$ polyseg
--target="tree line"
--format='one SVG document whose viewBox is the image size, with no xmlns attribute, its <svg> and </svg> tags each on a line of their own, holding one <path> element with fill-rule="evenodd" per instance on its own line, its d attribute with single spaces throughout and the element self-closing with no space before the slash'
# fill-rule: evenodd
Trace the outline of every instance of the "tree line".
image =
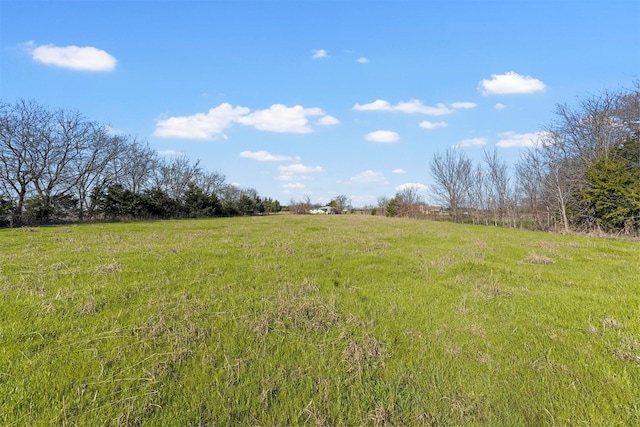
<svg viewBox="0 0 640 427">
<path fill-rule="evenodd" d="M 191 161 L 184 156 L 160 157 L 146 142 L 130 135 L 115 134 L 104 124 L 89 120 L 78 112 L 60 109 L 52 110 L 34 101 L 20 100 L 13 104 L 0 102 L 0 225 L 9 226 L 32 225 L 74 221 L 137 219 L 155 219 L 244 215 L 281 211 L 280 203 L 269 198 L 261 198 L 255 189 L 238 187 L 225 182 L 225 176 L 217 171 L 207 171 L 196 161 Z"/>
<path fill-rule="evenodd" d="M 557 106 L 553 121 L 544 128 L 534 146 L 526 150 L 514 166 L 510 167 L 499 157 L 497 151 L 484 151 L 481 163 L 474 166 L 463 150 L 451 149 L 434 155 L 428 167 L 435 182 L 433 190 L 439 201 L 445 205 L 451 220 L 468 222 L 540 229 L 557 229 L 564 232 L 575 231 L 639 234 L 640 230 L 640 84 L 636 81 L 632 90 L 606 91 L 594 96 L 579 99 L 575 105 L 562 104 Z"/>
<path fill-rule="evenodd" d="M 509 165 L 500 158 L 497 150 L 485 150 L 480 162 L 475 165 L 463 150 L 452 148 L 435 154 L 428 164 L 433 180 L 432 194 L 445 210 L 435 216 L 414 187 L 406 187 L 392 198 L 381 197 L 371 213 L 381 212 L 388 216 L 446 218 L 457 222 L 564 231 L 597 231 L 640 234 L 640 81 L 636 81 L 632 89 L 605 92 L 577 100 L 576 105 L 558 104 L 552 122 L 545 126 L 531 148 L 525 150 L 516 165 Z M 33 101 L 20 100 L 14 104 L 0 103 L 0 226 L 14 226 L 72 221 L 147 219 L 248 215 L 277 212 L 283 209 L 277 200 L 261 198 L 255 189 L 239 187 L 226 183 L 223 173 L 204 170 L 198 161 L 192 162 L 184 156 L 161 157 L 144 142 L 133 136 L 116 134 L 103 124 L 88 120 L 77 111 L 51 110 Z M 292 201 L 286 209 L 293 213 L 308 213 L 313 206 L 308 196 L 304 201 Z M 339 195 L 328 204 L 339 213 L 351 206 L 347 196 Z"/>
<path fill-rule="evenodd" d="M 640 81 L 635 81 L 632 90 L 605 91 L 597 95 L 579 99 L 575 105 L 561 104 L 556 107 L 553 121 L 545 126 L 532 146 L 524 151 L 515 165 L 509 165 L 500 158 L 497 150 L 484 150 L 480 161 L 476 165 L 462 149 L 452 148 L 434 154 L 428 166 L 434 184 L 431 189 L 435 202 L 442 205 L 443 211 L 427 205 L 415 187 L 404 188 L 391 198 L 379 197 L 377 206 L 371 208 L 371 214 L 382 213 L 387 216 L 446 219 L 457 222 L 568 232 L 572 231 L 640 234 Z"/>
</svg>

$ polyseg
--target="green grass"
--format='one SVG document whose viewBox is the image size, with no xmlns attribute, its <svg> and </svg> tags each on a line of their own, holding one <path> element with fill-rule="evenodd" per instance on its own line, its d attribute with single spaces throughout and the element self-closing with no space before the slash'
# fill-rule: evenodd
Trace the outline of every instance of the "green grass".
<svg viewBox="0 0 640 427">
<path fill-rule="evenodd" d="M 0 424 L 9 426 L 88 425 L 194 426 L 199 425 L 636 425 L 640 423 L 640 247 L 637 242 L 356 215 L 322 216 L 277 215 L 264 217 L 72 226 L 0 231 Z"/>
</svg>

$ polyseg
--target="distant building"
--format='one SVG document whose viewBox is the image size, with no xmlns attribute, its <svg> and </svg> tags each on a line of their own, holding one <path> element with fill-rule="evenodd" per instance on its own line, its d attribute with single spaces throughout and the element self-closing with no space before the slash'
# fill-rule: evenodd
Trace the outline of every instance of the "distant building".
<svg viewBox="0 0 640 427">
<path fill-rule="evenodd" d="M 324 206 L 317 208 L 309 210 L 311 214 L 337 214 L 338 212 L 336 208 L 329 206 Z"/>
<path fill-rule="evenodd" d="M 423 205 L 421 208 L 422 212 L 428 214 L 438 214 L 443 213 L 443 210 L 441 206 L 436 206 Z"/>
</svg>

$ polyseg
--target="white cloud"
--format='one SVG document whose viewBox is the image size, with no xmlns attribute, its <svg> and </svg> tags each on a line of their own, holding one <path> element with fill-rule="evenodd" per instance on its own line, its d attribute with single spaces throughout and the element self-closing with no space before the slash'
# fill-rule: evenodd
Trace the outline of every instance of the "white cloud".
<svg viewBox="0 0 640 427">
<path fill-rule="evenodd" d="M 105 51 L 91 46 L 78 47 L 73 45 L 61 47 L 50 44 L 35 47 L 34 42 L 29 42 L 25 44 L 28 52 L 35 61 L 48 65 L 82 71 L 112 71 L 116 69 L 117 59 Z"/>
<path fill-rule="evenodd" d="M 228 128 L 235 122 L 250 126 L 262 131 L 298 133 L 309 133 L 314 131 L 309 125 L 308 116 L 321 116 L 325 113 L 319 108 L 305 108 L 299 105 L 290 107 L 280 104 L 275 104 L 266 109 L 252 112 L 249 108 L 239 106 L 234 107 L 226 102 L 217 107 L 210 109 L 208 113 L 199 113 L 189 116 L 179 116 L 158 120 L 153 136 L 164 138 L 176 138 L 214 140 L 221 136 L 226 138 L 223 131 Z M 321 125 L 338 124 L 338 120 L 330 116 L 325 116 L 317 123 Z"/>
<path fill-rule="evenodd" d="M 507 108 L 506 107 L 506 105 L 501 103 L 496 103 L 494 107 L 494 108 L 499 110 Z"/>
<path fill-rule="evenodd" d="M 375 100 L 374 102 L 367 104 L 355 104 L 353 108 L 354 110 L 363 111 L 393 111 L 391 106 L 389 102 L 384 100 Z"/>
<path fill-rule="evenodd" d="M 353 107 L 354 110 L 363 111 L 379 111 L 400 112 L 408 114 L 420 114 L 436 116 L 451 114 L 457 109 L 467 109 L 476 107 L 477 104 L 470 102 L 453 102 L 448 108 L 444 103 L 439 103 L 434 106 L 429 106 L 422 103 L 422 101 L 414 99 L 409 101 L 401 101 L 394 105 L 385 100 L 379 99 L 367 104 L 355 104 Z"/>
<path fill-rule="evenodd" d="M 398 142 L 400 138 L 398 133 L 391 131 L 381 130 L 371 132 L 365 135 L 365 139 L 372 142 L 383 143 L 393 143 Z"/>
<path fill-rule="evenodd" d="M 366 57 L 362 57 L 357 59 L 357 62 L 360 63 L 364 64 L 369 62 L 369 61 Z"/>
<path fill-rule="evenodd" d="M 168 150 L 159 150 L 158 153 L 159 155 L 164 156 L 180 156 L 185 154 L 184 152 L 180 152 L 175 150 L 170 149 Z"/>
<path fill-rule="evenodd" d="M 403 191 L 407 189 L 413 189 L 419 192 L 425 192 L 429 190 L 429 188 L 427 185 L 420 183 L 405 183 L 395 187 L 395 191 L 399 192 Z"/>
<path fill-rule="evenodd" d="M 323 168 L 319 166 L 310 166 L 298 163 L 285 166 L 279 166 L 278 168 L 280 175 L 275 179 L 279 180 L 290 181 L 302 179 L 311 179 L 304 174 L 318 173 L 325 172 Z"/>
<path fill-rule="evenodd" d="M 399 111 L 405 113 L 418 113 L 428 115 L 440 115 L 449 114 L 453 111 L 441 103 L 437 104 L 435 107 L 429 106 L 424 105 L 421 101 L 416 100 L 412 100 L 407 102 L 400 102 L 393 107 L 395 111 Z"/>
<path fill-rule="evenodd" d="M 455 109 L 469 109 L 474 108 L 478 105 L 476 103 L 470 102 L 455 102 L 451 104 L 451 107 Z"/>
<path fill-rule="evenodd" d="M 263 150 L 253 152 L 246 150 L 240 153 L 240 156 L 244 158 L 249 158 L 258 161 L 286 161 L 293 160 L 293 158 L 289 156 L 272 154 L 267 151 Z"/>
<path fill-rule="evenodd" d="M 153 135 L 162 138 L 179 138 L 188 139 L 211 140 L 216 139 L 220 136 L 225 137 L 223 131 L 229 127 L 232 123 L 241 117 L 249 113 L 249 109 L 245 107 L 234 107 L 227 103 L 224 103 L 219 106 L 211 109 L 206 113 L 199 113 L 189 116 L 183 116 L 171 117 L 167 119 L 158 121 Z"/>
<path fill-rule="evenodd" d="M 297 189 L 301 189 L 306 187 L 304 184 L 296 182 L 297 183 L 288 183 L 281 186 L 284 188 Z"/>
<path fill-rule="evenodd" d="M 317 125 L 321 125 L 325 126 L 334 125 L 340 124 L 340 121 L 336 118 L 332 116 L 327 115 L 323 117 L 317 122 Z"/>
<path fill-rule="evenodd" d="M 302 164 L 293 164 L 286 166 L 279 166 L 279 171 L 284 174 L 293 174 L 306 173 L 323 172 L 323 168 L 319 166 L 309 166 Z"/>
<path fill-rule="evenodd" d="M 465 139 L 454 145 L 454 147 L 461 148 L 459 147 L 464 147 L 479 146 L 486 145 L 487 141 L 487 138 L 472 138 L 470 139 Z"/>
<path fill-rule="evenodd" d="M 400 112 L 409 114 L 416 113 L 428 115 L 441 115 L 453 113 L 453 110 L 446 107 L 444 104 L 440 103 L 434 107 L 425 105 L 420 101 L 415 99 L 406 102 L 401 101 L 394 105 L 391 105 L 387 100 L 376 100 L 368 104 L 355 104 L 353 108 L 354 110 L 363 111 L 389 111 Z"/>
<path fill-rule="evenodd" d="M 447 123 L 443 121 L 438 122 L 422 121 L 419 125 L 419 127 L 426 129 L 430 129 L 428 130 L 434 129 L 447 127 Z"/>
<path fill-rule="evenodd" d="M 350 178 L 348 182 L 357 183 L 388 183 L 385 177 L 382 173 L 371 170 L 366 170 Z"/>
<path fill-rule="evenodd" d="M 397 174 L 403 174 L 407 172 L 405 170 L 401 168 L 397 168 L 392 171 L 392 173 Z"/>
<path fill-rule="evenodd" d="M 546 86 L 543 82 L 530 76 L 523 76 L 513 72 L 509 72 L 500 75 L 496 74 L 492 74 L 490 79 L 483 79 L 480 83 L 483 95 L 504 94 L 528 94 L 543 90 Z"/>
<path fill-rule="evenodd" d="M 270 108 L 263 110 L 259 110 L 245 116 L 239 117 L 235 120 L 239 123 L 252 126 L 259 130 L 274 132 L 307 133 L 313 132 L 313 129 L 308 126 L 308 116 L 314 116 L 325 114 L 320 108 L 305 108 L 299 105 L 292 107 L 287 107 L 281 104 L 273 104 Z"/>
<path fill-rule="evenodd" d="M 504 148 L 519 147 L 537 147 L 539 143 L 544 137 L 546 133 L 544 132 L 540 132 L 519 134 L 513 131 L 503 132 L 504 133 L 499 134 L 500 139 L 496 145 L 498 147 Z"/>
<path fill-rule="evenodd" d="M 327 50 L 323 49 L 312 50 L 312 58 L 314 59 L 327 58 L 328 56 Z"/>
</svg>

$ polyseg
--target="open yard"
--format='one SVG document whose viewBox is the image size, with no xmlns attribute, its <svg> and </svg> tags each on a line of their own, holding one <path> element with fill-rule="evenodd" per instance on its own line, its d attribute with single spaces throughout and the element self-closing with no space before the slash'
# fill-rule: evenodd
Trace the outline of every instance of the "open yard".
<svg viewBox="0 0 640 427">
<path fill-rule="evenodd" d="M 222 219 L 87 225 L 0 230 L 0 424 L 4 426 L 93 425 L 193 426 L 272 425 L 636 425 L 640 424 L 640 246 L 638 242 L 359 215 L 304 216 L 278 215 Z"/>
</svg>

